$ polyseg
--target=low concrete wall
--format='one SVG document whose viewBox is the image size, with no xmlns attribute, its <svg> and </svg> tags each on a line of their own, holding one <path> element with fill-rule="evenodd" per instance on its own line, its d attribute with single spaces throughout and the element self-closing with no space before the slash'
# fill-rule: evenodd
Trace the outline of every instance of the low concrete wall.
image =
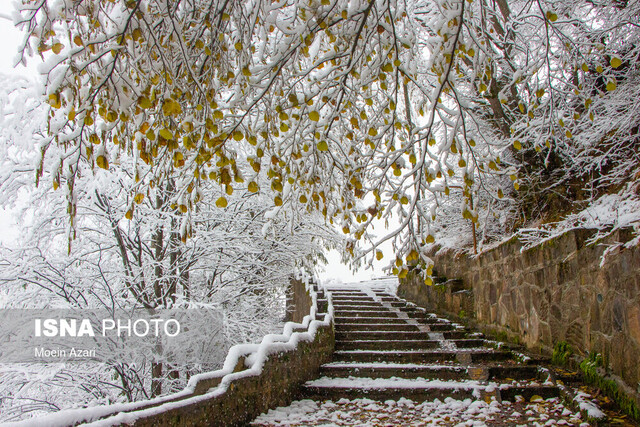
<svg viewBox="0 0 640 427">
<path fill-rule="evenodd" d="M 439 251 L 434 256 L 436 275 L 463 280 L 460 282 L 450 282 L 428 288 L 413 275 L 400 282 L 398 294 L 428 308 L 458 315 L 466 315 L 479 325 L 517 338 L 531 349 L 549 353 L 556 343 L 564 341 L 570 344 L 575 353 L 584 357 L 589 352 L 597 352 L 603 356 L 604 366 L 624 380 L 633 390 L 640 391 L 640 247 L 636 245 L 623 246 L 632 239 L 632 229 L 622 229 L 592 244 L 585 243 L 595 235 L 593 230 L 581 229 L 570 231 L 530 249 L 522 250 L 522 243 L 515 238 L 474 257 L 448 250 Z"/>
<path fill-rule="evenodd" d="M 295 319 L 300 319 L 300 323 L 286 323 L 284 335 L 267 335 L 261 344 L 238 345 L 231 348 L 223 369 L 194 376 L 185 391 L 147 401 L 62 411 L 46 416 L 14 424 L 21 426 L 73 426 L 88 423 L 97 426 L 132 425 L 139 426 L 234 426 L 245 425 L 260 414 L 271 408 L 289 404 L 295 397 L 303 383 L 317 376 L 320 365 L 330 361 L 334 350 L 335 342 L 332 313 L 316 314 L 316 292 L 299 280 L 292 280 L 292 294 L 297 302 L 290 314 Z"/>
</svg>

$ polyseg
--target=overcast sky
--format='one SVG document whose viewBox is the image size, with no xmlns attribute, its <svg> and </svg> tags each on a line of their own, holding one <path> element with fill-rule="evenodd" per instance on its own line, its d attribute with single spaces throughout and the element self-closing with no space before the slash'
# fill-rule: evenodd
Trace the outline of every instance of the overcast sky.
<svg viewBox="0 0 640 427">
<path fill-rule="evenodd" d="M 14 2 L 10 0 L 0 0 L 0 73 L 9 74 L 29 74 L 36 75 L 34 62 L 38 59 L 32 59 L 27 70 L 21 64 L 14 68 L 18 47 L 23 37 L 22 33 L 14 27 L 11 17 L 13 12 Z M 344 282 L 360 281 L 375 277 L 383 276 L 380 266 L 374 271 L 368 270 L 351 273 L 347 266 L 341 264 L 339 254 L 335 251 L 331 251 L 327 256 L 329 263 L 320 274 L 321 278 L 325 280 Z M 16 238 L 16 228 L 11 212 L 0 209 L 0 242 L 8 242 Z"/>
</svg>

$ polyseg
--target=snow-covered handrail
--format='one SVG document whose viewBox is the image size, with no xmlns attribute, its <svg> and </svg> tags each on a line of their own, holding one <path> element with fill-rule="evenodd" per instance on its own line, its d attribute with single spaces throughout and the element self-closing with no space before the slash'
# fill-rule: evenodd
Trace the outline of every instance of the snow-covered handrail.
<svg viewBox="0 0 640 427">
<path fill-rule="evenodd" d="M 201 404 L 216 398 L 222 398 L 230 389 L 233 383 L 240 380 L 263 375 L 264 369 L 271 356 L 281 353 L 296 351 L 301 343 L 313 344 L 318 338 L 319 330 L 331 332 L 329 355 L 333 350 L 333 309 L 329 294 L 327 313 L 319 314 L 317 294 L 308 281 L 300 282 L 305 288 L 312 300 L 310 313 L 304 317 L 302 323 L 286 322 L 283 333 L 266 335 L 259 344 L 242 344 L 231 347 L 227 355 L 222 369 L 195 375 L 191 378 L 185 389 L 180 392 L 143 401 L 77 409 L 70 409 L 28 420 L 8 424 L 9 426 L 32 427 L 45 425 L 53 427 L 73 426 L 77 425 L 104 426 L 120 425 L 124 423 L 133 424 L 139 421 L 162 418 L 165 413 Z M 153 424 L 172 425 L 168 419 L 155 420 Z M 212 424 L 225 424 L 221 418 L 216 417 Z"/>
</svg>

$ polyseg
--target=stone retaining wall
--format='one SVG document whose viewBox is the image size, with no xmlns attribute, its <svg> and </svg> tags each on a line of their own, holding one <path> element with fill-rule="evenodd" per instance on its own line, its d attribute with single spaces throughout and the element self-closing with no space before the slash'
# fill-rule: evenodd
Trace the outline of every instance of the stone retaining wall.
<svg viewBox="0 0 640 427">
<path fill-rule="evenodd" d="M 428 308 L 468 317 L 478 324 L 499 333 L 514 337 L 531 349 L 549 354 L 557 342 L 568 342 L 575 353 L 584 357 L 589 351 L 601 354 L 609 371 L 621 377 L 635 392 L 640 392 L 640 247 L 636 244 L 626 248 L 623 244 L 632 240 L 632 229 L 619 230 L 592 244 L 586 242 L 595 235 L 593 230 L 580 229 L 570 231 L 525 251 L 520 241 L 513 239 L 474 257 L 450 250 L 441 250 L 434 255 L 435 274 L 451 279 L 461 279 L 429 288 L 412 274 L 402 281 L 397 294 Z"/>
</svg>

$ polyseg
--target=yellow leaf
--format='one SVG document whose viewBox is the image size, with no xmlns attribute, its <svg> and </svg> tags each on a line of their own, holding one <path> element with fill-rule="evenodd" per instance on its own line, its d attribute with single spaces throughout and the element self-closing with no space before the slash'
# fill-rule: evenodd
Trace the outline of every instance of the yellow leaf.
<svg viewBox="0 0 640 427">
<path fill-rule="evenodd" d="M 522 145 L 521 145 L 520 141 L 516 140 L 513 143 L 513 145 L 516 150 L 520 150 L 522 149 Z"/>
<path fill-rule="evenodd" d="M 224 197 L 220 197 L 216 202 L 216 206 L 219 208 L 223 208 L 227 207 L 228 203 L 227 199 Z"/>
<path fill-rule="evenodd" d="M 459 167 L 463 168 L 464 167 L 466 166 L 466 161 L 464 159 L 460 159 L 458 163 Z"/>
<path fill-rule="evenodd" d="M 435 237 L 430 234 L 429 234 L 426 239 L 425 241 L 427 244 L 434 243 L 435 241 Z"/>
<path fill-rule="evenodd" d="M 103 169 L 107 169 L 109 168 L 109 164 L 107 158 L 103 155 L 101 155 L 96 158 L 96 163 L 99 167 Z"/>
<path fill-rule="evenodd" d="M 126 212 L 125 217 L 126 219 L 131 220 L 133 216 L 133 213 L 131 209 Z"/>
<path fill-rule="evenodd" d="M 318 112 L 316 111 L 311 111 L 309 114 L 309 118 L 310 120 L 315 122 L 319 121 L 319 119 L 320 117 Z"/>
<path fill-rule="evenodd" d="M 137 204 L 141 204 L 144 199 L 144 194 L 138 193 L 134 198 L 134 202 Z"/>
<path fill-rule="evenodd" d="M 424 280 L 425 285 L 430 286 L 434 285 L 433 284 L 432 278 L 430 277 L 426 277 Z"/>
<path fill-rule="evenodd" d="M 383 252 L 379 250 L 377 250 L 376 253 L 376 258 L 377 260 L 381 260 L 383 257 Z"/>
<path fill-rule="evenodd" d="M 609 81 L 606 86 L 607 91 L 612 91 L 616 90 L 617 86 L 615 82 L 613 81 Z"/>
<path fill-rule="evenodd" d="M 374 128 L 370 128 L 368 132 L 369 135 L 373 137 L 377 136 L 378 135 L 378 131 Z"/>
<path fill-rule="evenodd" d="M 282 198 L 280 196 L 276 196 L 274 199 L 274 204 L 277 206 L 282 206 L 283 202 Z"/>
<path fill-rule="evenodd" d="M 589 70 L 589 68 L 587 64 L 585 63 L 583 63 L 581 67 L 584 72 L 588 72 Z"/>
<path fill-rule="evenodd" d="M 151 101 L 147 98 L 145 97 L 141 97 L 138 101 L 138 105 L 143 109 L 147 109 L 151 107 L 152 105 Z"/>
<path fill-rule="evenodd" d="M 238 49 L 238 51 L 242 50 L 243 46 L 244 45 L 240 42 L 236 42 L 234 46 L 237 51 Z"/>
<path fill-rule="evenodd" d="M 552 11 L 547 11 L 546 14 L 547 19 L 552 22 L 555 22 L 558 18 L 557 14 Z"/>
<path fill-rule="evenodd" d="M 172 132 L 166 128 L 163 128 L 163 129 L 159 131 L 159 136 L 167 140 L 173 140 L 174 137 L 173 136 Z"/>
<path fill-rule="evenodd" d="M 237 141 L 241 141 L 244 137 L 243 133 L 239 131 L 235 131 L 233 134 L 233 139 Z"/>
<path fill-rule="evenodd" d="M 615 56 L 611 58 L 610 63 L 613 68 L 617 68 L 621 66 L 622 64 L 622 62 L 620 58 L 616 56 Z"/>
<path fill-rule="evenodd" d="M 329 147 L 328 146 L 327 142 L 324 139 L 317 144 L 317 149 L 320 151 L 327 151 Z"/>
<path fill-rule="evenodd" d="M 59 54 L 62 50 L 64 46 L 60 43 L 56 43 L 51 46 L 52 51 L 56 54 Z"/>
<path fill-rule="evenodd" d="M 76 45 L 78 46 L 82 46 L 83 44 L 81 37 L 78 35 L 76 35 L 73 40 Z"/>
<path fill-rule="evenodd" d="M 49 97 L 49 103 L 52 107 L 57 109 L 61 107 L 61 103 L 60 96 L 57 94 L 50 94 Z"/>
</svg>

